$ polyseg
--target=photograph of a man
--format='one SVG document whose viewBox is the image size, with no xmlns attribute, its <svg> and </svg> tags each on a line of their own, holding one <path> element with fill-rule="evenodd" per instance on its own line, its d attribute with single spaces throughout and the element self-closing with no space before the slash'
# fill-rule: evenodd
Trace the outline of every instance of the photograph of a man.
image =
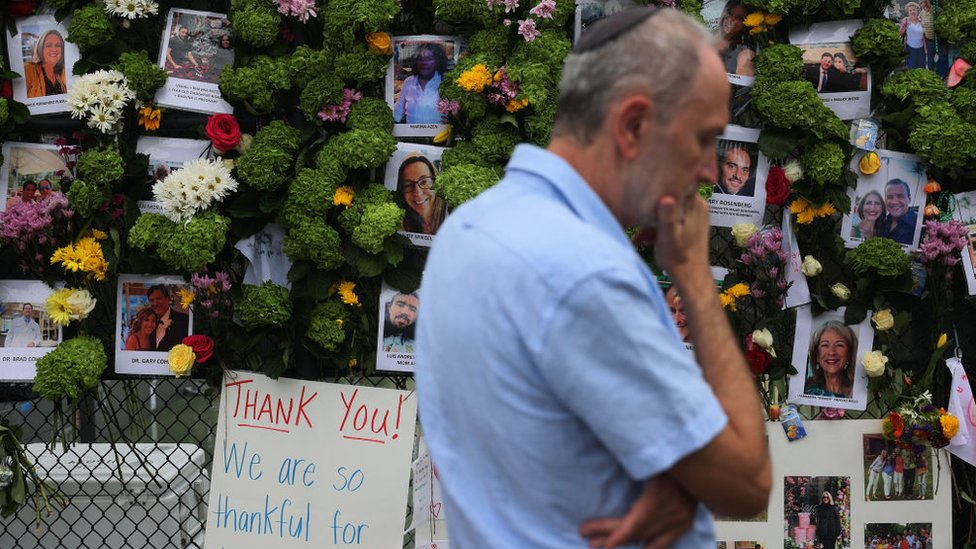
<svg viewBox="0 0 976 549">
<path fill-rule="evenodd" d="M 834 55 L 828 52 L 824 52 L 821 56 L 819 64 L 812 65 L 807 63 L 804 67 L 804 75 L 805 79 L 811 82 L 818 93 L 825 93 L 838 91 L 837 86 L 841 78 L 840 72 L 834 65 Z"/>
<path fill-rule="evenodd" d="M 152 338 L 155 344 L 153 351 L 168 351 L 181 342 L 189 333 L 189 315 L 171 307 L 171 295 L 167 285 L 159 284 L 150 287 L 146 294 L 148 298 L 150 307 L 158 320 L 154 338 Z"/>
<path fill-rule="evenodd" d="M 21 317 L 13 319 L 9 323 L 9 327 L 4 342 L 4 347 L 21 348 L 30 348 L 37 347 L 43 339 L 39 325 L 33 317 L 33 306 L 29 303 L 24 303 L 21 308 Z"/>
<path fill-rule="evenodd" d="M 750 197 L 754 195 L 755 180 L 753 167 L 755 163 L 755 152 L 750 150 L 756 146 L 734 141 L 719 140 L 718 144 L 719 156 L 720 177 L 714 188 L 714 192 L 720 194 L 730 194 Z"/>
<path fill-rule="evenodd" d="M 382 347 L 384 352 L 399 353 L 413 353 L 415 344 L 415 325 L 419 303 L 418 294 L 414 293 L 397 293 L 385 304 L 385 315 Z"/>
<path fill-rule="evenodd" d="M 884 188 L 885 204 L 887 212 L 881 226 L 879 236 L 889 238 L 901 244 L 912 244 L 913 242 L 918 219 L 916 210 L 910 207 L 911 199 L 909 184 L 900 178 L 896 178 L 888 181 Z"/>
</svg>

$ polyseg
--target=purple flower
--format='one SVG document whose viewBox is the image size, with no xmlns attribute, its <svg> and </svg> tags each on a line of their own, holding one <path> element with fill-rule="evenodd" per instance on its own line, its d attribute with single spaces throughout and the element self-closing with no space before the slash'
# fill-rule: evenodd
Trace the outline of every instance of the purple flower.
<svg viewBox="0 0 976 549">
<path fill-rule="evenodd" d="M 502 0 L 502 4 L 504 4 L 505 8 L 505 13 L 514 12 L 519 6 L 519 0 Z"/>
<path fill-rule="evenodd" d="M 541 0 L 535 7 L 531 9 L 529 13 L 538 17 L 545 19 L 552 19 L 552 15 L 556 7 L 556 4 L 554 0 Z"/>
<path fill-rule="evenodd" d="M 536 25 L 534 19 L 528 19 L 524 20 L 519 20 L 519 28 L 518 33 L 527 41 L 532 41 L 536 38 L 541 35 L 541 32 L 536 29 Z"/>
<path fill-rule="evenodd" d="M 461 109 L 460 104 L 457 100 L 440 99 L 438 102 L 438 112 L 443 115 L 457 115 Z"/>
<path fill-rule="evenodd" d="M 293 15 L 303 22 L 307 22 L 308 18 L 317 16 L 315 0 L 275 0 L 279 13 L 286 15 Z"/>
</svg>

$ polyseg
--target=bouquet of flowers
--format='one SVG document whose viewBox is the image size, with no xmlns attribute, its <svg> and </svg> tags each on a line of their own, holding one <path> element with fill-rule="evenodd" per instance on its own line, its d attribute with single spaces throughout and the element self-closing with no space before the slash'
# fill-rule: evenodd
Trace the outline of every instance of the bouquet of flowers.
<svg viewBox="0 0 976 549">
<path fill-rule="evenodd" d="M 896 410 L 889 413 L 882 423 L 883 437 L 899 447 L 912 450 L 916 454 L 921 454 L 929 444 L 935 448 L 944 448 L 959 430 L 959 419 L 940 408 L 938 409 L 931 403 L 931 394 L 927 391 L 920 395 L 911 399 Z"/>
</svg>

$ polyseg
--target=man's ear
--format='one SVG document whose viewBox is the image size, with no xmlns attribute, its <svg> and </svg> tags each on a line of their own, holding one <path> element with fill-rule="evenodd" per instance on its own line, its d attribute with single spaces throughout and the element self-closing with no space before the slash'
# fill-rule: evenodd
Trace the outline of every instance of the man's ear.
<svg viewBox="0 0 976 549">
<path fill-rule="evenodd" d="M 654 103 L 648 96 L 641 94 L 633 94 L 621 100 L 610 111 L 612 132 L 614 140 L 620 155 L 627 160 L 634 160 L 640 153 L 640 144 L 650 130 L 654 114 Z"/>
</svg>

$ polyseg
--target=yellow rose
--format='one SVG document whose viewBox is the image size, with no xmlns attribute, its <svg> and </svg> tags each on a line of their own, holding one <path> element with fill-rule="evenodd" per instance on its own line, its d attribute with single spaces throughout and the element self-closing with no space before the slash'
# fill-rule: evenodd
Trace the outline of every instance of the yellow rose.
<svg viewBox="0 0 976 549">
<path fill-rule="evenodd" d="M 390 35 L 385 32 L 374 32 L 372 33 L 368 33 L 365 38 L 370 52 L 380 55 L 391 55 L 393 51 Z"/>
<path fill-rule="evenodd" d="M 880 159 L 876 152 L 870 151 L 861 158 L 858 163 L 858 167 L 862 174 L 868 175 L 873 174 L 879 171 L 881 163 L 880 164 Z"/>
<path fill-rule="evenodd" d="M 806 277 L 814 277 L 818 275 L 822 272 L 822 264 L 811 255 L 806 255 L 803 260 L 801 267 L 801 270 Z"/>
<path fill-rule="evenodd" d="M 735 239 L 736 245 L 740 247 L 744 247 L 749 237 L 758 232 L 758 228 L 754 225 L 750 223 L 736 223 L 731 228 L 731 233 Z"/>
<path fill-rule="evenodd" d="M 190 346 L 182 344 L 176 344 L 170 351 L 168 355 L 168 362 L 170 371 L 178 377 L 188 375 L 196 360 L 196 355 Z"/>
<path fill-rule="evenodd" d="M 841 283 L 835 283 L 830 289 L 833 294 L 842 301 L 847 301 L 850 297 L 851 294 L 850 289 Z"/>
<path fill-rule="evenodd" d="M 749 27 L 756 27 L 763 24 L 765 16 L 762 12 L 755 12 L 745 17 L 744 24 Z"/>
<path fill-rule="evenodd" d="M 772 357 L 776 357 L 775 349 L 773 347 L 773 337 L 771 333 L 768 329 L 765 328 L 760 330 L 754 330 L 751 335 L 753 343 L 768 352 L 769 352 Z"/>
<path fill-rule="evenodd" d="M 894 323 L 894 319 L 890 309 L 884 309 L 875 313 L 872 317 L 872 321 L 877 329 L 880 331 L 886 331 L 892 328 Z"/>
<path fill-rule="evenodd" d="M 888 358 L 879 351 L 873 351 L 864 355 L 862 362 L 866 374 L 870 377 L 878 377 L 884 374 L 886 363 L 888 362 Z"/>
</svg>

